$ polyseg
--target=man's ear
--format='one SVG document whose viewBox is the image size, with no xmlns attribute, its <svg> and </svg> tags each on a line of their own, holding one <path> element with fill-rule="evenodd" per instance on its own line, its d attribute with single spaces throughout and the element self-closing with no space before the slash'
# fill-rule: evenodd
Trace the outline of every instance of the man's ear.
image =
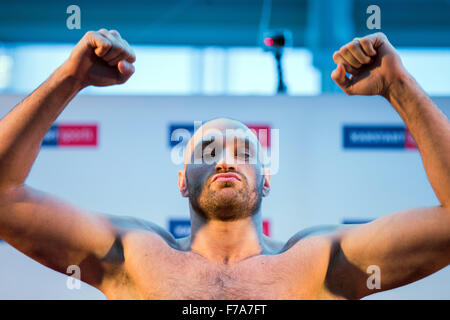
<svg viewBox="0 0 450 320">
<path fill-rule="evenodd" d="M 189 196 L 188 189 L 186 183 L 185 170 L 180 170 L 178 174 L 178 187 L 182 196 L 184 197 L 188 197 Z"/>
<path fill-rule="evenodd" d="M 267 168 L 263 170 L 265 171 L 264 175 L 263 194 L 264 198 L 265 197 L 269 194 L 270 190 L 270 170 L 271 169 Z"/>
</svg>

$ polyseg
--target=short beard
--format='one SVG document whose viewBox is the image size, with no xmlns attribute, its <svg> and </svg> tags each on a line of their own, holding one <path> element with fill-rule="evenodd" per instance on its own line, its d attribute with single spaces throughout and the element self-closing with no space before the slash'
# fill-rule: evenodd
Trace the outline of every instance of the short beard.
<svg viewBox="0 0 450 320">
<path fill-rule="evenodd" d="M 257 186 L 250 192 L 247 187 L 247 183 L 244 189 L 230 191 L 236 194 L 225 197 L 219 195 L 219 191 L 215 191 L 205 188 L 200 184 L 189 187 L 188 181 L 186 181 L 189 191 L 189 198 L 192 208 L 203 218 L 207 220 L 233 221 L 250 217 L 259 211 L 262 200 L 262 189 L 260 185 Z M 233 182 L 225 182 L 222 188 L 231 188 Z"/>
</svg>

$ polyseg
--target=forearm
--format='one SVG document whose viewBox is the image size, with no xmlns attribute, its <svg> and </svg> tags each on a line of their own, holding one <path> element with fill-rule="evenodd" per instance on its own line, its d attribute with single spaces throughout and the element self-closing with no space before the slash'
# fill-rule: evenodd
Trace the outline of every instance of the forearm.
<svg viewBox="0 0 450 320">
<path fill-rule="evenodd" d="M 67 75 L 63 66 L 59 68 L 38 88 L 31 94 L 11 110 L 5 117 L 0 120 L 0 191 L 13 187 L 22 185 L 26 179 L 39 151 L 44 136 L 63 109 L 81 88 L 77 81 Z"/>
<path fill-rule="evenodd" d="M 450 208 L 450 123 L 448 119 L 431 100 L 411 76 L 404 74 L 399 80 L 392 84 L 386 97 L 402 118 L 410 131 L 418 146 L 428 178 L 433 189 L 442 206 Z"/>
</svg>

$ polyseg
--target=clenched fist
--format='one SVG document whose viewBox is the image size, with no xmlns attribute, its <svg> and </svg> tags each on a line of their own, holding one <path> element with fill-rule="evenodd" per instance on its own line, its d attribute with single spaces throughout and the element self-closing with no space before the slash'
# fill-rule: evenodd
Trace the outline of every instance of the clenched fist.
<svg viewBox="0 0 450 320">
<path fill-rule="evenodd" d="M 385 97 L 389 96 L 389 89 L 392 84 L 407 73 L 403 66 L 399 55 L 383 33 L 377 33 L 366 36 L 360 39 L 356 39 L 342 47 L 333 56 L 333 60 L 337 64 L 337 68 L 332 72 L 331 77 L 341 88 L 346 93 L 350 95 L 381 95 Z M 346 72 L 350 74 L 350 78 L 346 76 Z"/>
<path fill-rule="evenodd" d="M 72 52 L 69 58 L 63 65 L 64 70 L 78 81 L 82 88 L 90 85 L 99 86 L 105 86 L 124 83 L 129 79 L 134 72 L 134 68 L 133 64 L 136 59 L 135 54 L 126 40 L 124 40 L 116 30 L 110 30 L 102 29 L 97 32 L 93 31 L 88 31 L 78 43 Z"/>
</svg>

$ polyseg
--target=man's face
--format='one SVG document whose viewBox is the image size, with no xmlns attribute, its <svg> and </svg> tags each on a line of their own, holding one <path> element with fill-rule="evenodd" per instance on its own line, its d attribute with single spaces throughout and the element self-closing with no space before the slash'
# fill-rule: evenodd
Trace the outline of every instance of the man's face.
<svg viewBox="0 0 450 320">
<path fill-rule="evenodd" d="M 228 221 L 235 220 L 251 216 L 259 210 L 262 198 L 268 191 L 269 185 L 268 176 L 262 175 L 262 165 L 258 155 L 260 146 L 256 137 L 246 126 L 239 122 L 227 119 L 217 119 L 204 124 L 194 135 L 190 141 L 186 150 L 186 163 L 184 172 L 186 193 L 194 210 L 204 218 Z"/>
</svg>

